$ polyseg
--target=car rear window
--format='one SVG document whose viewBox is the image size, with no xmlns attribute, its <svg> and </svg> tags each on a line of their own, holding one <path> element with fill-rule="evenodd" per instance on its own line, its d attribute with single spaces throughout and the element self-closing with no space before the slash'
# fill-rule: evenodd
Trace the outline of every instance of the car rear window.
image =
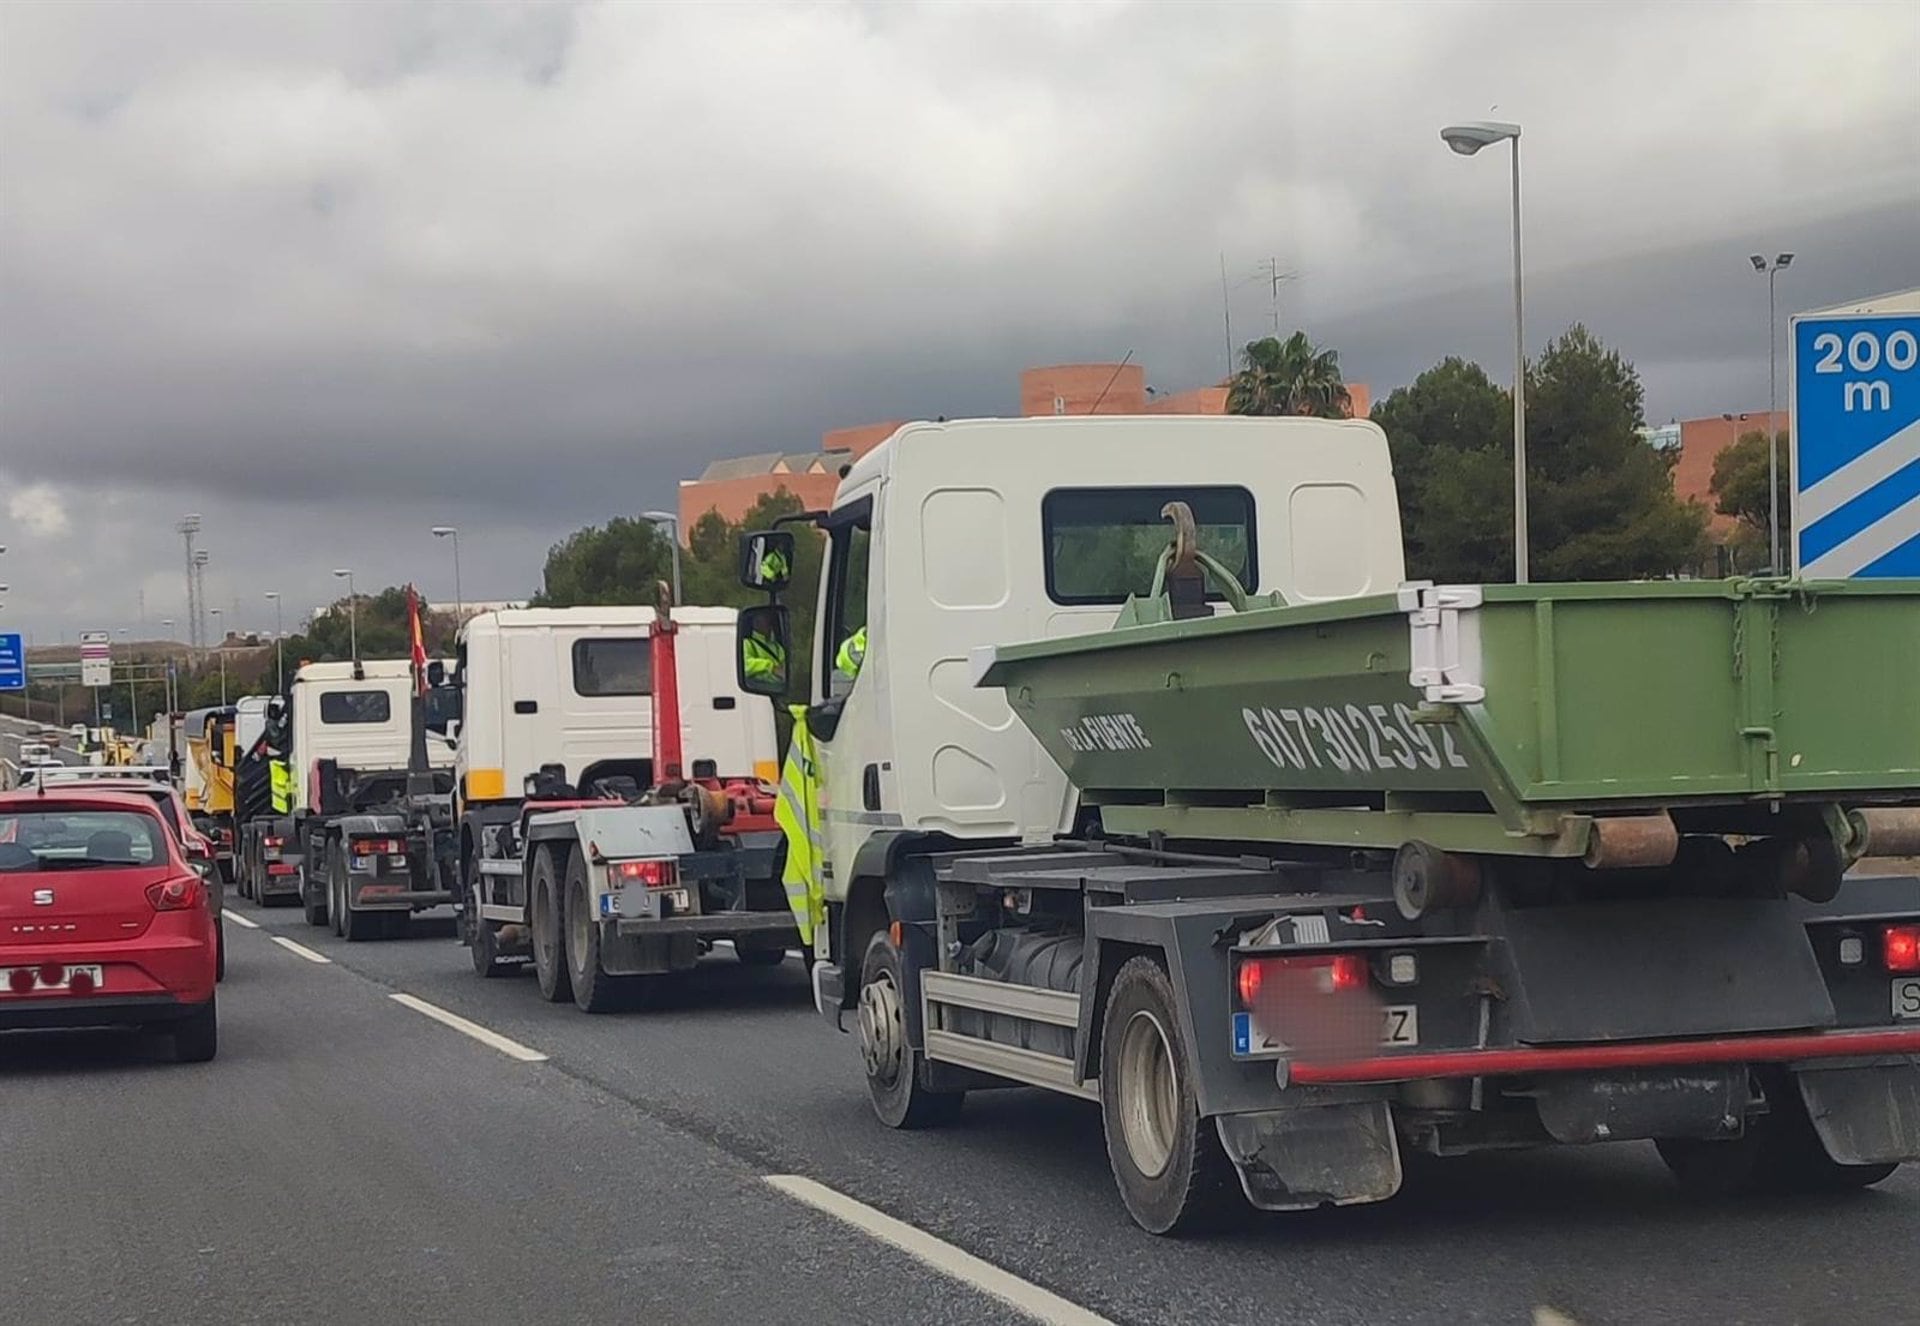
<svg viewBox="0 0 1920 1326">
<path fill-rule="evenodd" d="M 168 854 L 160 821 L 153 815 L 131 810 L 53 806 L 21 810 L 0 808 L 0 873 L 108 868 L 166 863 Z"/>
<path fill-rule="evenodd" d="M 320 721 L 324 724 L 382 724 L 391 720 L 391 704 L 389 694 L 383 690 L 328 691 L 319 697 Z"/>
</svg>

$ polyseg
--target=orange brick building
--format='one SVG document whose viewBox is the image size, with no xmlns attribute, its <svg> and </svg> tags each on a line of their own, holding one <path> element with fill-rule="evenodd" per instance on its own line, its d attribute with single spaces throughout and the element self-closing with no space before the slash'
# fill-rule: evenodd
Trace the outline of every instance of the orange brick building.
<svg viewBox="0 0 1920 1326">
<path fill-rule="evenodd" d="M 738 522 L 760 497 L 785 488 L 809 508 L 829 506 L 843 468 L 890 437 L 904 421 L 890 421 L 828 431 L 822 438 L 819 450 L 795 453 L 773 452 L 714 461 L 699 478 L 681 481 L 678 502 L 682 538 L 711 510 L 731 522 Z M 1019 414 L 1023 417 L 1059 415 L 1225 414 L 1228 388 L 1222 383 L 1170 394 L 1156 392 L 1147 385 L 1145 369 L 1140 364 L 1055 364 L 1027 369 L 1019 378 Z M 1365 384 L 1347 383 L 1354 417 L 1367 417 L 1371 395 Z"/>
<path fill-rule="evenodd" d="M 1672 474 L 1675 490 L 1680 498 L 1698 500 L 1710 512 L 1709 533 L 1716 543 L 1724 543 L 1737 524 L 1736 518 L 1713 514 L 1715 499 L 1711 491 L 1713 464 L 1720 453 L 1748 432 L 1767 432 L 1769 415 L 1765 410 L 1703 417 L 1679 422 L 1680 442 Z M 1776 434 L 1787 430 L 1786 413 L 1782 411 L 1772 416 L 1772 429 Z"/>
</svg>

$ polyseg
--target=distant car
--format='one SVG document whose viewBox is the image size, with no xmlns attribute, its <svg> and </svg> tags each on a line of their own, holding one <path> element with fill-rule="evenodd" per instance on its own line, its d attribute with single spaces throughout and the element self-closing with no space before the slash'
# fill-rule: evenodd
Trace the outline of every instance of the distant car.
<svg viewBox="0 0 1920 1326">
<path fill-rule="evenodd" d="M 183 852 L 153 798 L 84 784 L 32 792 L 0 793 L 0 1030 L 131 1025 L 171 1033 L 177 1060 L 204 1063 L 217 1053 L 218 929 L 206 899 L 207 884 Z"/>
</svg>

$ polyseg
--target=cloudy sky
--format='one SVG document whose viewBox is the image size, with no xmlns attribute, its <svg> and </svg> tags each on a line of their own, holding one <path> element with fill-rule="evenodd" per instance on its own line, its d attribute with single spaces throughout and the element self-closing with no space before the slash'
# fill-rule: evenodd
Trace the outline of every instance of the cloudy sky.
<svg viewBox="0 0 1920 1326">
<path fill-rule="evenodd" d="M 1461 117 L 1523 123 L 1529 339 L 1535 347 L 1577 317 L 1637 361 L 1653 420 L 1766 406 L 1766 290 L 1744 255 L 1790 248 L 1800 256 L 1779 287 L 1784 314 L 1920 282 L 1920 3 L 1663 3 L 885 3 L 221 3 L 10 0 L 0 7 L 0 540 L 1 624 L 47 641 L 85 629 L 184 617 L 179 515 L 202 513 L 211 600 L 241 626 L 271 625 L 267 589 L 303 610 L 332 596 L 331 567 L 354 566 L 363 588 L 408 579 L 451 599 L 450 557 L 429 526 L 460 526 L 468 598 L 524 596 L 548 545 L 580 525 L 675 502 L 675 484 L 718 455 L 813 445 L 821 429 L 886 417 L 1012 413 L 1023 364 L 1136 357 L 1166 391 L 1222 372 L 1221 255 L 1242 340 L 1268 325 L 1262 260 L 1291 271 L 1281 316 L 1339 350 L 1348 375 L 1383 393 L 1449 352 L 1479 358 L 1505 381 L 1510 347 L 1505 153 L 1453 157 L 1436 129 Z"/>
</svg>

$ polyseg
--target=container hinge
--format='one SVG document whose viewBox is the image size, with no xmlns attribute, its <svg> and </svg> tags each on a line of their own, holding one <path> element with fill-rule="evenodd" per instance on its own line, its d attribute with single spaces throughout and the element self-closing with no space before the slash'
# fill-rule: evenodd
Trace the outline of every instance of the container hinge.
<svg viewBox="0 0 1920 1326">
<path fill-rule="evenodd" d="M 1398 607 L 1408 615 L 1410 634 L 1410 683 L 1430 704 L 1479 702 L 1485 698 L 1478 610 L 1484 599 L 1480 585 L 1436 585 L 1430 582 L 1409 582 L 1397 591 Z"/>
</svg>

